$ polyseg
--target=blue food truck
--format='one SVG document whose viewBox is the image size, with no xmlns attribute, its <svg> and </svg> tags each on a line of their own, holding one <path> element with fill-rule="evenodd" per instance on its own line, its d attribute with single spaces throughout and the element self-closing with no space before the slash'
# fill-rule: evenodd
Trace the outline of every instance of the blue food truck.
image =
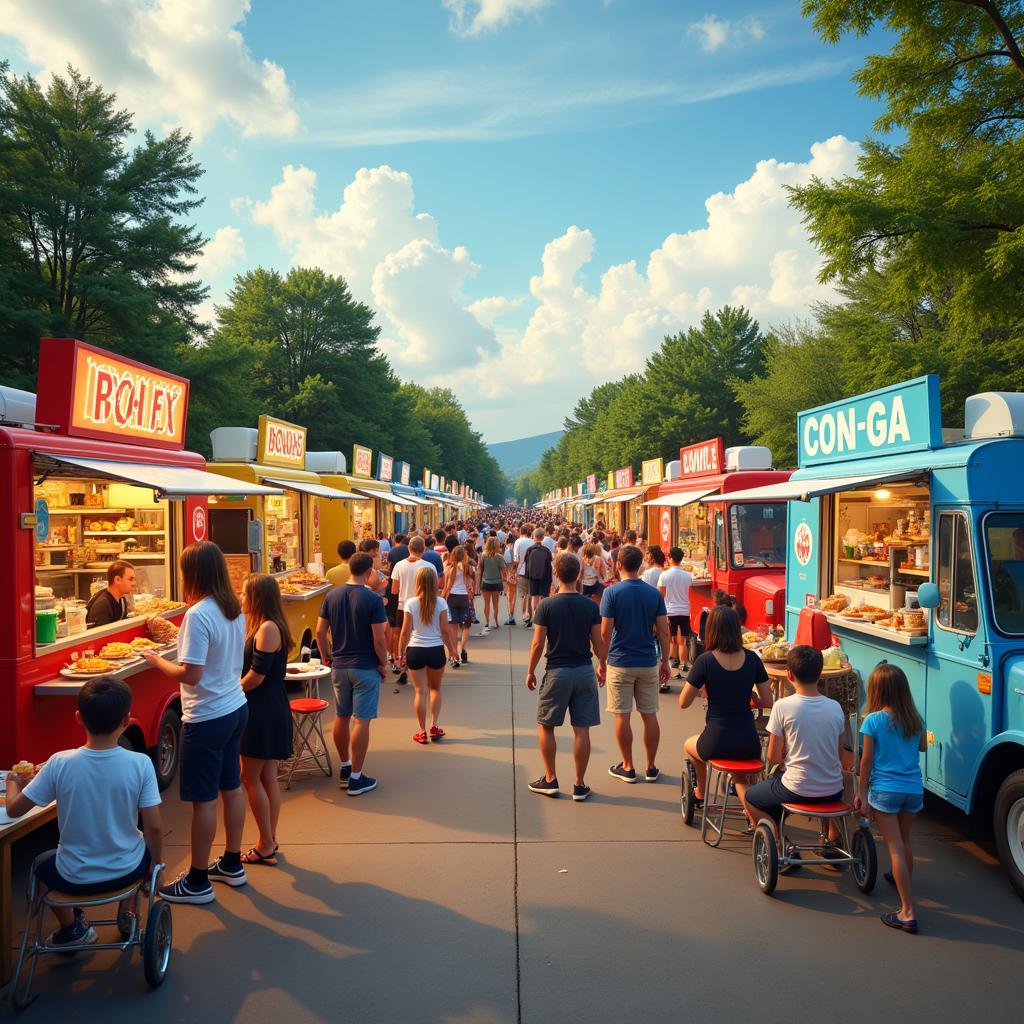
<svg viewBox="0 0 1024 1024">
<path fill-rule="evenodd" d="M 798 414 L 799 468 L 788 482 L 733 495 L 734 499 L 789 500 L 786 602 L 787 635 L 794 637 L 802 608 L 822 610 L 836 639 L 864 680 L 882 660 L 899 665 L 906 673 L 928 731 L 921 765 L 926 788 L 983 822 L 991 821 L 1001 862 L 1017 892 L 1024 898 L 1024 394 L 986 393 L 966 399 L 964 429 L 943 432 L 938 377 L 925 376 Z"/>
</svg>

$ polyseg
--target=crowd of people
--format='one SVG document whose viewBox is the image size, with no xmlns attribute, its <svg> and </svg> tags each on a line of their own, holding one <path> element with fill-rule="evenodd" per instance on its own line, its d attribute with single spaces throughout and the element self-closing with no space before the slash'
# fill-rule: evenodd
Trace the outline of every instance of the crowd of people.
<svg viewBox="0 0 1024 1024">
<path fill-rule="evenodd" d="M 778 822 L 783 802 L 825 803 L 841 797 L 852 749 L 840 705 L 818 693 L 822 654 L 810 647 L 793 647 L 787 664 L 794 695 L 774 702 L 762 660 L 742 645 L 742 610 L 723 592 L 691 631 L 689 575 L 678 547 L 666 552 L 634 533 L 581 528 L 529 510 L 504 509 L 444 527 L 341 543 L 317 622 L 315 654 L 331 669 L 335 708 L 333 739 L 340 761 L 338 782 L 351 798 L 371 792 L 379 782 L 365 770 L 382 684 L 391 675 L 396 688 L 413 683 L 414 743 L 425 745 L 442 741 L 442 679 L 470 662 L 470 640 L 520 623 L 533 631 L 524 684 L 537 694 L 538 743 L 544 771 L 528 788 L 545 797 L 558 797 L 555 730 L 568 718 L 574 734 L 572 800 L 582 802 L 592 794 L 586 777 L 603 687 L 619 754 L 607 774 L 625 784 L 659 781 L 659 696 L 679 677 L 682 709 L 702 695 L 707 705 L 705 729 L 685 742 L 698 804 L 703 801 L 710 759 L 762 757 L 751 708 L 769 709 L 767 762 L 784 766 L 782 774 L 757 783 L 738 775 L 735 786 L 752 831 L 759 821 Z M 279 763 L 293 755 L 293 740 L 286 667 L 293 644 L 276 578 L 256 572 L 245 579 L 240 599 L 232 589 L 224 557 L 214 544 L 198 542 L 181 552 L 180 569 L 186 604 L 175 661 L 147 652 L 148 664 L 180 683 L 183 720 L 180 771 L 180 798 L 191 805 L 190 866 L 160 890 L 171 903 L 209 904 L 215 900 L 214 883 L 244 886 L 247 868 L 278 865 Z M 56 799 L 61 838 L 57 851 L 41 858 L 33 868 L 46 887 L 85 895 L 141 879 L 161 856 L 160 798 L 151 761 L 117 743 L 130 722 L 131 690 L 117 677 L 99 677 L 84 684 L 77 711 L 87 737 L 84 747 L 54 755 L 25 790 L 9 781 L 8 812 L 14 816 Z M 858 810 L 874 815 L 890 849 L 900 908 L 882 919 L 891 927 L 913 933 L 911 825 L 923 802 L 917 754 L 924 728 L 900 669 L 882 664 L 868 679 Z M 92 942 L 96 936 L 82 915 L 60 907 L 53 944 Z M 241 850 L 247 807 L 257 827 L 256 844 Z M 224 818 L 225 850 L 212 858 L 219 806 Z M 633 712 L 639 715 L 643 758 L 634 761 Z M 118 920 L 129 934 L 134 906 L 124 905 Z"/>
</svg>

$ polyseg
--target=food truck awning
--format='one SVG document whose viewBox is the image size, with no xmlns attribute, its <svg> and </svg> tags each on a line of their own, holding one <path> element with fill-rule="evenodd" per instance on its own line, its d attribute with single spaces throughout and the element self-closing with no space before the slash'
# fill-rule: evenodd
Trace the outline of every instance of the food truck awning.
<svg viewBox="0 0 1024 1024">
<path fill-rule="evenodd" d="M 880 472 L 868 475 L 814 479 L 792 479 L 786 482 L 745 490 L 730 492 L 727 496 L 730 501 L 773 501 L 796 500 L 807 501 L 813 498 L 847 490 L 855 490 L 880 484 L 919 478 L 928 474 L 926 470 L 910 471 L 904 469 L 899 471 Z M 719 499 L 707 497 L 703 501 L 708 502 Z"/>
<path fill-rule="evenodd" d="M 703 488 L 696 490 L 675 492 L 644 502 L 644 506 L 675 507 L 682 507 L 692 504 L 709 495 L 717 493 L 719 489 L 716 485 L 712 488 Z"/>
<path fill-rule="evenodd" d="M 358 495 L 350 492 L 311 482 L 263 477 L 264 482 L 269 483 L 275 486 L 296 491 L 316 497 L 326 499 L 358 500 Z"/>
<path fill-rule="evenodd" d="M 411 502 L 416 505 L 427 506 L 431 506 L 435 503 L 428 499 L 413 495 L 399 495 L 404 499 Z"/>
<path fill-rule="evenodd" d="M 409 498 L 397 495 L 390 491 L 380 490 L 368 487 L 359 487 L 355 489 L 357 495 L 381 500 L 402 506 L 414 507 L 416 503 Z"/>
<path fill-rule="evenodd" d="M 616 494 L 612 496 L 603 498 L 606 503 L 622 503 L 630 501 L 642 496 L 644 492 L 640 490 L 620 494 Z"/>
<path fill-rule="evenodd" d="M 603 502 L 605 500 L 602 494 L 600 494 L 593 496 L 584 498 L 580 503 L 581 506 L 588 506 Z"/>
<path fill-rule="evenodd" d="M 33 452 L 40 464 L 47 460 L 152 489 L 163 499 L 179 499 L 191 495 L 229 495 L 234 496 L 279 495 L 283 492 L 278 488 L 267 487 L 188 467 L 125 462 L 38 452 Z"/>
</svg>

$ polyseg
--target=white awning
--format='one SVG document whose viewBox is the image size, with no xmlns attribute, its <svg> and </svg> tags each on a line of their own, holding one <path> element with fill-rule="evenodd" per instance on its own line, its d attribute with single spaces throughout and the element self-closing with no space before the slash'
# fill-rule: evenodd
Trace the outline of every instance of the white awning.
<svg viewBox="0 0 1024 1024">
<path fill-rule="evenodd" d="M 358 495 L 342 490 L 311 482 L 267 477 L 262 477 L 264 481 L 278 487 L 284 488 L 324 499 L 333 499 L 358 500 Z"/>
<path fill-rule="evenodd" d="M 228 495 L 232 496 L 281 495 L 281 490 L 188 467 L 125 462 L 47 453 L 34 453 L 41 459 L 46 459 L 104 476 L 153 489 L 161 499 L 179 499 L 191 495 Z"/>
<path fill-rule="evenodd" d="M 431 500 L 414 495 L 402 495 L 400 496 L 416 505 L 426 506 L 430 506 L 434 504 Z"/>
<path fill-rule="evenodd" d="M 413 507 L 417 503 L 405 497 L 397 495 L 390 491 L 378 490 L 367 487 L 358 487 L 354 490 L 360 495 L 381 500 L 402 506 Z"/>
<path fill-rule="evenodd" d="M 603 500 L 609 503 L 624 503 L 633 500 L 638 497 L 642 496 L 644 492 L 640 491 L 630 492 L 605 498 Z"/>
<path fill-rule="evenodd" d="M 703 488 L 699 490 L 671 493 L 643 503 L 646 506 L 673 507 L 683 507 L 694 503 L 711 494 L 717 493 L 718 487 L 713 488 Z"/>
<path fill-rule="evenodd" d="M 772 501 L 795 500 L 807 501 L 813 498 L 843 491 L 869 488 L 876 485 L 917 478 L 927 475 L 925 471 L 903 471 L 881 472 L 869 475 L 815 479 L 792 479 L 788 482 L 769 485 L 742 491 L 729 492 L 719 497 L 733 501 Z M 705 502 L 719 499 L 705 498 Z"/>
</svg>

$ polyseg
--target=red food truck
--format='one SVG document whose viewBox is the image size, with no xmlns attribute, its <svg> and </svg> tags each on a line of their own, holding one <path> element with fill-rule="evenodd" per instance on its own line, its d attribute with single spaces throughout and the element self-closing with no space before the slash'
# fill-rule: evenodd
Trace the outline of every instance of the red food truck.
<svg viewBox="0 0 1024 1024">
<path fill-rule="evenodd" d="M 783 624 L 785 611 L 786 501 L 729 501 L 729 493 L 788 480 L 792 471 L 772 470 L 772 454 L 766 447 L 748 446 L 725 449 L 722 437 L 681 448 L 678 475 L 660 486 L 657 496 L 646 501 L 649 540 L 666 550 L 677 545 L 684 551 L 684 563 L 692 568 L 694 579 L 691 594 L 691 620 L 695 630 L 702 610 L 712 604 L 712 592 L 719 588 L 733 595 L 746 611 L 745 625 L 747 629 Z"/>
<path fill-rule="evenodd" d="M 40 346 L 38 396 L 0 386 L 0 520 L 5 554 L 0 565 L 0 643 L 0 765 L 7 767 L 19 759 L 40 763 L 58 750 L 80 745 L 84 737 L 74 718 L 77 694 L 89 677 L 107 673 L 123 678 L 133 689 L 132 723 L 123 742 L 152 755 L 161 787 L 167 787 L 177 770 L 181 711 L 178 688 L 138 657 L 139 648 L 162 642 L 167 657 L 175 656 L 173 635 L 184 612 L 177 561 L 182 546 L 207 538 L 207 494 L 281 493 L 275 490 L 207 473 L 201 455 L 183 450 L 189 381 L 71 339 L 43 339 Z M 91 595 L 108 586 L 108 569 L 114 561 L 130 562 L 137 584 L 121 612 L 127 616 L 97 627 L 87 625 L 86 606 Z"/>
</svg>

